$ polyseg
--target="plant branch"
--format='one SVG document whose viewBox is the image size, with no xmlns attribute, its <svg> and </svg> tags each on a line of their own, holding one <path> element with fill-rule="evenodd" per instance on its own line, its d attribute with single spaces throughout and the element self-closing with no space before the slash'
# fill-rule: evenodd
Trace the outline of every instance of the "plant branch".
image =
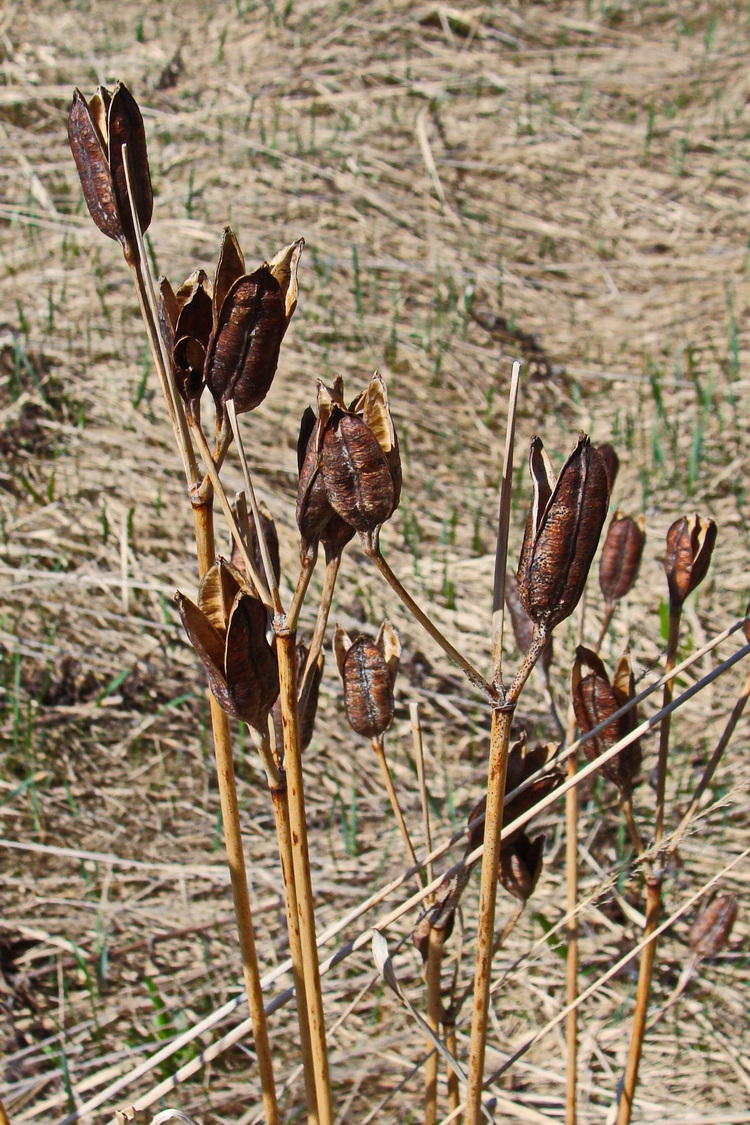
<svg viewBox="0 0 750 1125">
<path fill-rule="evenodd" d="M 505 587 L 509 528 L 512 500 L 512 489 L 515 424 L 520 372 L 520 362 L 514 361 L 512 366 L 506 427 L 506 437 L 499 502 L 498 525 L 493 586 L 492 629 L 492 667 L 491 682 L 498 690 L 502 682 L 502 648 L 505 606 Z"/>
<path fill-rule="evenodd" d="M 385 754 L 384 741 L 384 735 L 371 738 L 372 746 L 377 758 L 390 803 L 412 866 L 417 868 L 419 864 L 399 802 Z"/>
<path fill-rule="evenodd" d="M 666 715 L 661 725 L 657 771 L 656 796 L 655 841 L 657 845 L 661 842 L 663 835 L 665 808 L 666 779 L 668 767 L 668 757 L 671 726 L 671 712 Z M 674 670 L 679 639 L 679 634 L 682 611 L 682 604 L 670 600 L 669 615 L 669 629 L 667 650 L 665 662 L 665 676 Z M 674 677 L 670 677 L 664 685 L 662 706 L 667 707 L 673 698 Z"/>
</svg>

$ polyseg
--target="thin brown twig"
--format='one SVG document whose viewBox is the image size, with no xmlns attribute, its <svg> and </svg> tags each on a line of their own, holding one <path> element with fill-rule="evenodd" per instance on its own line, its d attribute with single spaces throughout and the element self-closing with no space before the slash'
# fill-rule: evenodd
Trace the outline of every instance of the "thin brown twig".
<svg viewBox="0 0 750 1125">
<path fill-rule="evenodd" d="M 418 866 L 418 862 L 405 819 L 403 815 L 385 754 L 384 735 L 372 737 L 371 744 L 377 758 L 390 803 L 412 866 Z"/>
<path fill-rule="evenodd" d="M 505 608 L 505 586 L 507 562 L 509 528 L 512 500 L 512 486 L 516 415 L 520 376 L 520 361 L 513 361 L 509 392 L 505 447 L 499 500 L 498 521 L 493 588 L 492 625 L 492 684 L 499 688 L 502 681 L 502 649 Z"/>
</svg>

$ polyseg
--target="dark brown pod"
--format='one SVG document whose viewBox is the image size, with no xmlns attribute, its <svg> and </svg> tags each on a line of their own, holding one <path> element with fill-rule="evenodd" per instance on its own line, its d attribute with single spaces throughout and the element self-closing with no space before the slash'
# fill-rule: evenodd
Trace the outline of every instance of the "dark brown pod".
<svg viewBox="0 0 750 1125">
<path fill-rule="evenodd" d="M 137 260 L 137 248 L 123 158 L 123 145 L 127 145 L 127 156 L 136 214 L 142 231 L 146 231 L 150 226 L 153 210 L 153 195 L 150 176 L 144 123 L 138 104 L 126 86 L 118 82 L 114 90 L 107 114 L 108 130 L 108 156 L 121 223 L 124 231 L 126 258 L 129 252 L 133 260 Z"/>
<path fill-rule="evenodd" d="M 373 641 L 361 636 L 344 653 L 340 666 L 343 681 L 345 710 L 351 727 L 358 733 L 370 738 L 377 738 L 386 732 L 392 724 L 395 711 L 392 679 L 384 653 Z"/>
<path fill-rule="evenodd" d="M 598 451 L 604 462 L 607 474 L 610 496 L 612 493 L 619 470 L 620 461 L 618 456 L 613 447 L 610 443 L 603 443 L 597 447 Z"/>
<path fill-rule="evenodd" d="M 391 516 L 395 508 L 395 489 L 390 467 L 376 437 L 359 415 L 343 413 L 335 408 L 324 430 L 320 450 L 320 468 L 329 502 L 336 513 L 351 527 L 362 534 L 371 533 Z"/>
<path fill-rule="evenodd" d="M 576 657 L 572 677 L 572 700 L 577 721 L 582 733 L 586 734 L 616 713 L 635 693 L 634 681 L 627 652 L 620 659 L 612 681 L 601 659 L 589 649 L 579 646 L 576 651 Z M 636 740 L 602 766 L 602 773 L 625 795 L 629 794 L 641 764 L 641 744 Z M 584 743 L 583 749 L 589 761 L 595 761 L 599 756 L 632 731 L 637 724 L 636 708 L 632 708 L 629 712 L 610 722 L 593 738 Z"/>
<path fill-rule="evenodd" d="M 629 593 L 637 580 L 645 544 L 645 521 L 641 515 L 636 520 L 616 512 L 609 526 L 600 558 L 599 575 L 600 588 L 607 603 L 613 604 Z"/>
<path fill-rule="evenodd" d="M 450 877 L 445 877 L 436 892 L 434 901 L 412 930 L 412 943 L 420 954 L 423 963 L 427 963 L 430 931 L 434 929 L 441 933 L 443 941 L 447 941 L 453 932 L 456 908 L 471 871 L 468 867 L 465 878 L 463 872 L 459 872 Z"/>
<path fill-rule="evenodd" d="M 81 183 L 85 201 L 91 217 L 98 229 L 108 237 L 124 243 L 124 235 L 107 154 L 106 134 L 98 129 L 91 108 L 81 93 L 76 88 L 68 120 L 68 138 Z M 106 112 L 103 120 L 106 128 Z M 101 104 L 102 95 L 98 95 Z"/>
<path fill-rule="evenodd" d="M 213 292 L 213 326 L 217 326 L 220 311 L 228 292 L 237 281 L 246 274 L 244 256 L 237 239 L 231 228 L 227 226 L 223 231 L 214 281 Z"/>
<path fill-rule="evenodd" d="M 728 894 L 715 897 L 702 907 L 691 927 L 688 940 L 691 952 L 699 957 L 712 957 L 717 955 L 724 947 L 729 939 L 738 911 L 736 896 Z"/>
<path fill-rule="evenodd" d="M 506 573 L 505 594 L 505 600 L 509 613 L 514 636 L 520 653 L 524 655 L 529 651 L 532 642 L 534 625 L 518 597 L 516 576 L 513 571 L 509 569 Z M 545 672 L 549 670 L 553 657 L 553 642 L 551 636 L 543 649 L 538 663 Z"/>
<path fill-rule="evenodd" d="M 509 794 L 544 766 L 549 757 L 551 747 L 544 745 L 528 750 L 525 737 L 514 744 L 509 753 L 507 766 L 505 791 Z M 527 812 L 562 783 L 563 777 L 559 769 L 555 768 L 546 772 L 508 802 L 504 807 L 503 824 L 508 825 Z M 478 803 L 471 812 L 468 819 L 468 851 L 472 851 L 484 840 L 484 814 L 486 810 L 486 795 Z M 525 826 L 517 829 L 502 841 L 501 851 L 512 847 L 525 830 Z"/>
<path fill-rule="evenodd" d="M 532 841 L 524 832 L 511 847 L 500 852 L 499 880 L 506 891 L 519 900 L 525 902 L 534 892 L 543 867 L 543 859 L 545 835 L 539 836 Z"/>
<path fill-rule="evenodd" d="M 530 466 L 534 488 L 534 495 L 525 531 L 518 571 L 518 597 L 534 624 L 549 631 L 571 614 L 582 595 L 606 515 L 609 493 L 605 465 L 600 455 L 590 444 L 588 437 L 582 436 L 564 465 L 554 486 L 549 466 L 539 437 L 531 441 Z"/>
<path fill-rule="evenodd" d="M 667 550 L 664 562 L 664 566 L 667 577 L 671 602 L 675 605 L 681 605 L 689 595 L 704 579 L 708 570 L 717 535 L 717 527 L 712 519 L 704 520 L 695 513 L 690 516 L 680 518 L 671 525 L 667 534 Z"/>
</svg>

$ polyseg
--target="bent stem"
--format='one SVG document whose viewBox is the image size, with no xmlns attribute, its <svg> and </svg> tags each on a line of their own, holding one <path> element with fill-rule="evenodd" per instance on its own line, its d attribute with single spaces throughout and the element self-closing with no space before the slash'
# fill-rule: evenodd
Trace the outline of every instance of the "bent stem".
<svg viewBox="0 0 750 1125">
<path fill-rule="evenodd" d="M 384 558 L 377 544 L 363 540 L 364 550 L 409 611 L 454 663 L 461 668 L 471 683 L 480 690 L 492 702 L 496 702 L 496 693 L 490 685 L 465 657 L 449 642 L 411 596 L 394 573 Z"/>
<path fill-rule="evenodd" d="M 418 866 L 418 861 L 400 805 L 385 754 L 384 741 L 384 735 L 372 737 L 372 746 L 377 758 L 390 803 L 409 857 L 411 866 Z"/>
</svg>

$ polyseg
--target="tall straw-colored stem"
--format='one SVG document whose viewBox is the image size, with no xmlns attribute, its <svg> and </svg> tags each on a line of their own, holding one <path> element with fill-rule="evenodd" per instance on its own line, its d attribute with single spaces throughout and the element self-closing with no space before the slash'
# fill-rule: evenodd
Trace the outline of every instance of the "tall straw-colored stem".
<svg viewBox="0 0 750 1125">
<path fill-rule="evenodd" d="M 653 938 L 644 948 L 641 955 L 633 1026 L 624 1082 L 618 1109 L 617 1125 L 629 1125 L 631 1118 L 633 1099 L 638 1080 L 638 1073 L 646 1024 L 657 945 L 657 939 Z M 651 879 L 647 884 L 646 925 L 644 932 L 644 940 L 648 939 L 657 927 L 661 904 L 661 881 Z"/>
<path fill-rule="evenodd" d="M 482 1119 L 481 1103 L 490 994 L 489 990 L 494 931 L 498 866 L 499 862 L 503 808 L 511 727 L 515 704 L 493 709 L 490 743 L 486 813 L 481 875 L 473 1005 L 465 1121 L 465 1125 L 478 1125 Z"/>
<path fill-rule="evenodd" d="M 426 970 L 427 1000 L 426 1007 L 426 1021 L 435 1034 L 439 1034 L 442 1011 L 441 974 L 444 938 L 444 931 L 431 926 L 428 937 L 428 952 Z M 440 1056 L 433 1048 L 432 1040 L 427 1040 L 429 1054 L 425 1064 L 425 1086 L 424 1125 L 437 1125 L 437 1093 Z"/>
<path fill-rule="evenodd" d="M 670 734 L 671 730 L 671 713 L 666 715 L 661 724 L 657 773 L 656 797 L 655 840 L 657 845 L 662 841 L 664 827 L 665 799 Z M 670 601 L 668 643 L 665 664 L 665 675 L 675 668 L 683 603 Z M 667 707 L 672 701 L 674 685 L 674 679 L 670 678 L 664 685 L 662 706 Z"/>
<path fill-rule="evenodd" d="M 313 1059 L 319 1125 L 333 1125 L 333 1114 L 321 985 L 316 938 L 307 831 L 297 699 L 296 654 L 295 634 L 279 626 L 276 630 L 277 653 L 279 668 L 285 770 L 286 770 L 292 850 L 307 1007 Z"/>
<path fill-rule="evenodd" d="M 410 865 L 417 866 L 418 861 L 401 808 L 385 754 L 384 735 L 372 738 L 372 746 L 378 760 L 383 780 L 395 818 L 397 823 L 410 861 Z"/>
<path fill-rule="evenodd" d="M 574 786 L 569 789 L 565 796 L 566 836 L 565 866 L 566 872 L 566 908 L 569 918 L 566 928 L 566 1004 L 574 1005 L 578 993 L 579 943 L 577 909 L 578 901 L 578 788 Z M 575 1125 L 577 1092 L 577 1040 L 578 1032 L 577 1007 L 571 1007 L 566 1018 L 566 1042 L 567 1048 L 566 1071 L 566 1125 Z M 575 777 L 577 766 L 577 756 L 574 752 L 565 764 L 568 778 Z M 572 742 L 575 735 L 575 717 L 568 729 L 568 743 Z"/>
</svg>

